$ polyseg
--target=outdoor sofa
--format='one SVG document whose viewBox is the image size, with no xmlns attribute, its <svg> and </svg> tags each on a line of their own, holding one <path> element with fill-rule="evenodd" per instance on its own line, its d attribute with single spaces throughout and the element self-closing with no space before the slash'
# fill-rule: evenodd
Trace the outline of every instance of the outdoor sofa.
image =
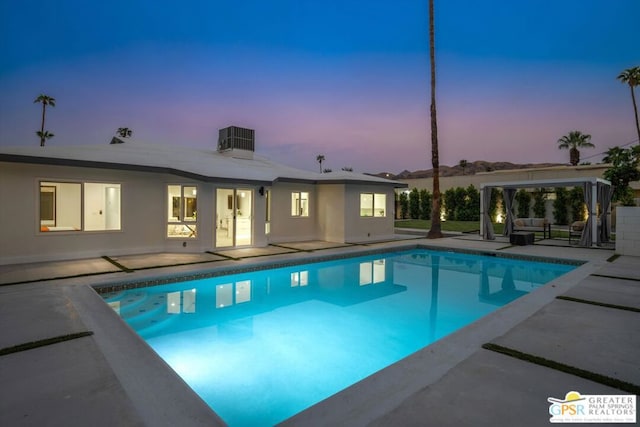
<svg viewBox="0 0 640 427">
<path fill-rule="evenodd" d="M 544 218 L 518 218 L 514 220 L 513 232 L 543 232 L 543 238 L 551 238 L 551 225 L 548 219 Z"/>
</svg>

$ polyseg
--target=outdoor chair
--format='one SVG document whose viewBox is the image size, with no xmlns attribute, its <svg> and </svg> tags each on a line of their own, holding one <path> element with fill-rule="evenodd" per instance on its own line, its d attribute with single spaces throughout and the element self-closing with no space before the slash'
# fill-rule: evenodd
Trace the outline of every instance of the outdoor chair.
<svg viewBox="0 0 640 427">
<path fill-rule="evenodd" d="M 583 231 L 585 226 L 585 222 L 583 221 L 574 221 L 569 227 L 569 242 L 571 245 L 572 239 L 572 237 L 577 237 L 576 242 L 577 243 L 579 242 Z"/>
</svg>

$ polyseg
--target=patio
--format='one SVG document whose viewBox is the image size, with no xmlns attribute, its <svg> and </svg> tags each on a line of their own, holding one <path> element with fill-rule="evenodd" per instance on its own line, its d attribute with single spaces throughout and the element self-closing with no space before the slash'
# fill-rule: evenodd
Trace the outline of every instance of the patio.
<svg viewBox="0 0 640 427">
<path fill-rule="evenodd" d="M 222 425 L 222 421 L 119 319 L 90 286 L 106 286 L 113 282 L 150 280 L 167 275 L 183 275 L 234 267 L 249 267 L 276 262 L 302 262 L 323 255 L 341 256 L 364 250 L 385 250 L 417 244 L 445 249 L 458 249 L 584 260 L 588 262 L 554 282 L 351 387 L 285 421 L 283 425 L 417 425 L 432 424 L 479 425 L 540 425 L 549 421 L 547 397 L 561 397 L 572 389 L 585 394 L 638 394 L 640 390 L 640 368 L 635 361 L 640 359 L 640 278 L 636 257 L 612 257 L 612 251 L 585 247 L 555 247 L 540 241 L 528 246 L 513 246 L 500 240 L 488 241 L 476 236 L 461 235 L 437 240 L 400 240 L 392 242 L 336 247 L 319 242 L 301 246 L 305 249 L 282 254 L 282 247 L 273 247 L 274 254 L 234 253 L 232 258 L 217 259 L 215 254 L 201 254 L 190 259 L 191 263 L 167 267 L 171 254 L 116 258 L 131 271 L 119 269 L 105 259 L 51 263 L 28 268 L 0 268 L 0 283 L 19 280 L 30 283 L 0 286 L 3 303 L 0 316 L 5 331 L 0 338 L 0 424 L 131 425 Z M 483 348 L 486 343 L 551 360 L 592 374 L 590 379 Z M 32 271 L 45 272 L 58 279 L 39 282 Z M 34 346 L 46 339 L 69 337 L 54 344 Z M 26 343 L 22 351 L 6 351 Z"/>
</svg>

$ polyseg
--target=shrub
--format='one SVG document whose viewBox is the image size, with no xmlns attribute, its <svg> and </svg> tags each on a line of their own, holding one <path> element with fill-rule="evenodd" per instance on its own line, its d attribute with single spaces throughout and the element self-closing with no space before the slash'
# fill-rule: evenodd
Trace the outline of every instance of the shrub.
<svg viewBox="0 0 640 427">
<path fill-rule="evenodd" d="M 533 200 L 534 202 L 533 207 L 534 217 L 539 218 L 546 218 L 546 203 L 547 196 L 545 190 L 542 188 L 533 191 Z"/>
<path fill-rule="evenodd" d="M 453 188 L 454 200 L 454 218 L 451 219 L 461 221 L 467 216 L 466 209 L 466 190 L 460 187 Z"/>
<path fill-rule="evenodd" d="M 407 217 L 408 212 L 409 204 L 407 193 L 403 191 L 403 192 L 400 193 L 399 197 L 399 201 L 400 215 L 401 219 L 406 219 Z"/>
<path fill-rule="evenodd" d="M 430 193 L 427 189 L 423 189 L 419 191 L 420 203 L 420 219 L 429 220 L 431 216 L 432 208 L 432 198 Z"/>
<path fill-rule="evenodd" d="M 442 201 L 444 205 L 445 217 L 447 220 L 455 220 L 456 198 L 455 189 L 451 188 L 447 190 L 443 193 Z"/>
<path fill-rule="evenodd" d="M 612 201 L 619 201 L 626 206 L 633 206 L 632 193 L 630 198 L 629 188 L 629 183 L 640 180 L 640 145 L 636 145 L 629 148 L 612 147 L 607 152 L 603 161 L 612 165 L 603 173 L 604 178 L 610 181 L 612 185 L 613 193 Z"/>
<path fill-rule="evenodd" d="M 569 192 L 569 202 L 571 211 L 571 215 L 572 221 L 582 221 L 586 218 L 584 214 L 586 205 L 584 201 L 584 196 L 582 187 L 573 187 Z"/>
<path fill-rule="evenodd" d="M 420 201 L 419 192 L 417 188 L 413 188 L 409 195 L 409 217 L 412 219 L 420 219 Z"/>
<path fill-rule="evenodd" d="M 462 199 L 463 207 L 459 212 L 458 220 L 467 221 L 478 221 L 480 216 L 480 194 L 478 190 L 471 184 L 466 190 L 460 189 L 464 192 L 463 201 Z"/>
<path fill-rule="evenodd" d="M 619 196 L 618 200 L 621 204 L 623 206 L 635 206 L 634 193 L 631 187 L 627 186 L 618 192 Z"/>
<path fill-rule="evenodd" d="M 478 221 L 480 217 L 480 193 L 472 184 L 466 189 L 461 187 L 451 188 L 444 192 L 443 197 L 444 202 L 445 216 L 447 220 L 468 221 Z"/>
<path fill-rule="evenodd" d="M 493 223 L 497 220 L 498 207 L 502 200 L 502 193 L 496 188 L 491 188 L 491 198 L 489 206 L 489 215 Z"/>
<path fill-rule="evenodd" d="M 531 196 L 526 190 L 522 189 L 516 193 L 515 198 L 517 205 L 517 217 L 521 218 L 525 218 L 529 217 L 530 208 Z"/>
<path fill-rule="evenodd" d="M 554 222 L 559 225 L 566 225 L 569 223 L 568 216 L 568 208 L 569 200 L 568 191 L 564 188 L 560 187 L 555 189 L 556 198 L 553 203 L 553 210 Z"/>
</svg>

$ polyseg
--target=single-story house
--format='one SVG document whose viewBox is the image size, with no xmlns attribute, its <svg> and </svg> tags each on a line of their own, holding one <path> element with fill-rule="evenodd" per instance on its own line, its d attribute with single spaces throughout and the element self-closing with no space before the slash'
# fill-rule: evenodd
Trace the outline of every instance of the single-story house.
<svg viewBox="0 0 640 427">
<path fill-rule="evenodd" d="M 394 235 L 394 188 L 405 188 L 406 184 L 369 175 L 345 171 L 316 173 L 285 166 L 255 154 L 254 130 L 232 127 L 221 129 L 217 148 L 209 150 L 141 143 L 128 138 L 114 137 L 110 144 L 81 146 L 0 147 L 0 265 L 87 257 L 160 252 L 200 252 L 228 248 L 266 246 L 271 243 L 312 240 L 339 242 L 362 242 L 388 239 Z"/>
</svg>

